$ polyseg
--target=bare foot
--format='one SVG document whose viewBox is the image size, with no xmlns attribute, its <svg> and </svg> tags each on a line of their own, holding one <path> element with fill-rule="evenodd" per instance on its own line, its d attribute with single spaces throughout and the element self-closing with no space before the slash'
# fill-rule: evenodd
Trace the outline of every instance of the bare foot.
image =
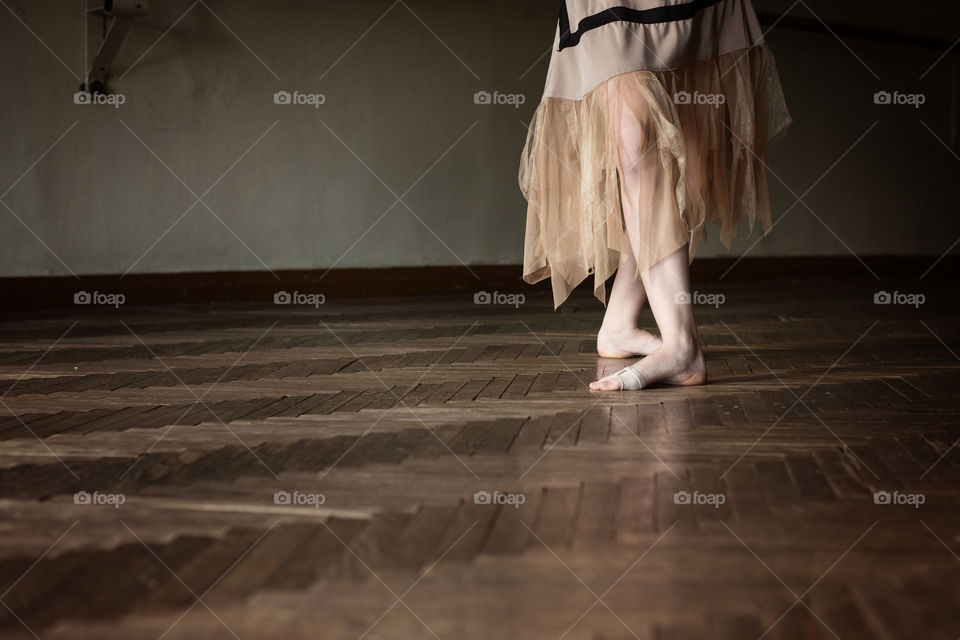
<svg viewBox="0 0 960 640">
<path fill-rule="evenodd" d="M 661 339 L 645 330 L 636 328 L 621 331 L 613 330 L 601 327 L 597 340 L 597 349 L 599 356 L 607 358 L 626 358 L 638 356 L 644 356 L 652 353 L 661 347 L 662 343 Z"/>
<path fill-rule="evenodd" d="M 632 366 L 640 375 L 646 386 L 654 384 L 679 385 L 687 386 L 704 384 L 707 380 L 707 371 L 705 361 L 699 346 L 694 345 L 686 346 L 664 345 L 648 356 Z M 589 384 L 592 390 L 607 391 L 622 390 L 622 380 L 614 373 Z M 637 376 L 625 375 L 629 383 Z"/>
</svg>

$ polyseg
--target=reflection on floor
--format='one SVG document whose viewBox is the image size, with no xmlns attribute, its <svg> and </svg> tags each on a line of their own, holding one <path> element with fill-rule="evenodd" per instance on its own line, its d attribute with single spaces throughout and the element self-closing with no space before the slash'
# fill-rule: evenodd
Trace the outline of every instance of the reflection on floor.
<svg viewBox="0 0 960 640">
<path fill-rule="evenodd" d="M 724 305 L 697 307 L 711 378 L 707 387 L 595 394 L 585 384 L 623 362 L 597 360 L 594 342 L 603 308 L 585 294 L 554 314 L 548 299 L 532 296 L 521 306 L 474 305 L 473 295 L 338 302 L 312 307 L 172 307 L 0 316 L 0 512 L 0 635 L 6 638 L 362 638 L 732 638 L 957 638 L 960 634 L 960 432 L 960 328 L 950 287 L 928 288 L 925 306 L 874 305 L 875 280 L 840 282 L 766 282 L 723 286 Z"/>
</svg>

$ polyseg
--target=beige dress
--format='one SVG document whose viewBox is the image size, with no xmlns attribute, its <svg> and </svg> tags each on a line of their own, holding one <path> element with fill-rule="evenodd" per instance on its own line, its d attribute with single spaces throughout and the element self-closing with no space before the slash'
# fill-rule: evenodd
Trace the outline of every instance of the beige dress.
<svg viewBox="0 0 960 640">
<path fill-rule="evenodd" d="M 621 206 L 621 142 L 618 124 L 627 108 L 642 132 L 641 149 L 630 152 L 645 159 L 639 173 L 639 246 L 633 248 L 639 274 L 687 243 L 691 260 L 710 220 L 718 223 L 721 241 L 729 248 L 745 216 L 751 233 L 758 218 L 765 233 L 771 226 L 765 159 L 766 145 L 790 124 L 772 54 L 767 47 L 750 0 L 567 0 L 563 1 L 544 94 L 531 123 L 521 161 L 519 182 L 528 204 L 523 279 L 531 284 L 551 277 L 555 308 L 560 306 L 575 287 L 592 274 L 595 297 L 606 303 L 605 281 L 617 270 L 621 252 L 629 249 Z"/>
</svg>

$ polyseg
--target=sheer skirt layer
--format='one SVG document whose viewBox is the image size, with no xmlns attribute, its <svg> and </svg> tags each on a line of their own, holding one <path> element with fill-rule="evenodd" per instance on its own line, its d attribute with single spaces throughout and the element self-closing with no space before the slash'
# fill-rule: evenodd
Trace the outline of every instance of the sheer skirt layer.
<svg viewBox="0 0 960 640">
<path fill-rule="evenodd" d="M 765 160 L 766 145 L 790 124 L 772 53 L 762 44 L 710 60 L 698 61 L 669 72 L 634 71 L 613 77 L 579 100 L 546 97 L 538 107 L 528 133 L 518 180 L 528 202 L 523 278 L 531 284 L 551 277 L 555 307 L 559 307 L 577 285 L 593 274 L 594 295 L 606 302 L 605 281 L 616 271 L 623 251 L 633 250 L 639 274 L 688 243 L 690 260 L 705 237 L 705 223 L 717 222 L 721 241 L 729 248 L 745 216 L 751 233 L 758 219 L 765 234 L 771 227 Z M 621 181 L 630 187 L 630 203 L 621 200 Z M 639 220 L 639 228 L 626 230 L 625 219 Z M 621 134 L 626 126 L 634 133 L 626 138 Z M 635 214 L 624 217 L 623 207 Z"/>
</svg>

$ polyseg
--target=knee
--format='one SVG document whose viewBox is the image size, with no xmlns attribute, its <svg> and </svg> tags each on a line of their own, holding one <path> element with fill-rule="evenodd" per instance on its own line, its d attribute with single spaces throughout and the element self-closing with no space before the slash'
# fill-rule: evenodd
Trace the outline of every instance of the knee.
<svg viewBox="0 0 960 640">
<path fill-rule="evenodd" d="M 621 166 L 624 172 L 628 175 L 634 175 L 647 169 L 657 163 L 657 150 L 655 145 L 649 145 L 642 140 L 628 141 L 621 141 L 620 156 Z"/>
</svg>

